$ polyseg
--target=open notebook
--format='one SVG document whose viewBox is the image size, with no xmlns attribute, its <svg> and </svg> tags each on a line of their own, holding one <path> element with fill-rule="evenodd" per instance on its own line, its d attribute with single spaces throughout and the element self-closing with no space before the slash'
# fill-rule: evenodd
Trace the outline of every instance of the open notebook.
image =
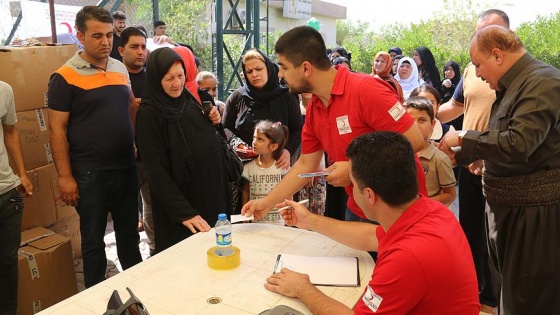
<svg viewBox="0 0 560 315">
<path fill-rule="evenodd" d="M 340 256 L 328 257 L 330 256 L 315 257 L 286 254 L 279 254 L 276 263 L 274 270 L 274 274 L 280 272 L 283 267 L 301 273 L 309 275 L 311 283 L 315 285 L 330 286 L 360 286 L 358 259 L 357 257 L 346 257 Z"/>
</svg>

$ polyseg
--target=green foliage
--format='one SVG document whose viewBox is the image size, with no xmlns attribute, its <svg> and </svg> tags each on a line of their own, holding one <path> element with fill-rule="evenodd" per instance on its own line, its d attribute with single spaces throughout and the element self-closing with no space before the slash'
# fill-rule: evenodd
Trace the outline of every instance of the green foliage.
<svg viewBox="0 0 560 315">
<path fill-rule="evenodd" d="M 207 7 L 206 1 L 192 0 L 159 0 L 159 7 L 160 17 L 167 25 L 166 34 L 170 36 L 174 41 L 191 45 L 195 51 L 195 53 L 201 62 L 201 69 L 211 69 L 211 47 L 208 42 L 208 35 L 207 33 L 209 21 L 205 19 Z M 146 27 L 150 34 L 154 26 L 151 25 L 152 17 L 152 8 L 151 1 L 139 0 L 127 0 L 128 2 L 137 6 L 135 17 L 139 20 L 151 22 Z"/>
<path fill-rule="evenodd" d="M 371 73 L 371 62 L 376 53 L 380 51 L 386 51 L 392 46 L 399 46 L 405 56 L 412 56 L 413 51 L 420 46 L 428 47 L 433 53 L 438 69 L 442 69 L 444 64 L 450 60 L 454 60 L 464 67 L 468 64 L 469 58 L 467 50 L 477 17 L 477 12 L 483 11 L 477 8 L 473 9 L 470 1 L 463 1 L 451 0 L 445 2 L 442 10 L 435 13 L 436 18 L 425 20 L 407 25 L 398 23 L 382 28 L 380 34 L 376 34 L 370 31 L 363 31 L 369 28 L 368 22 L 338 21 L 337 26 L 337 43 L 343 46 L 352 53 L 352 66 L 355 71 L 367 73 Z"/>
<path fill-rule="evenodd" d="M 231 90 L 235 89 L 241 85 L 240 81 L 240 77 L 235 77 L 230 83 L 225 80 L 230 80 L 230 79 L 234 70 L 234 65 L 239 62 L 238 58 L 241 56 L 245 49 L 246 38 L 242 35 L 225 35 L 223 43 L 225 48 L 229 53 L 232 60 L 229 59 L 225 51 L 224 52 L 223 66 L 224 70 L 223 71 L 224 85 Z M 239 75 L 242 71 L 240 63 L 236 71 Z M 232 62 L 234 63 L 232 66 Z M 227 96 L 223 98 L 227 98 Z"/>
<path fill-rule="evenodd" d="M 413 51 L 420 46 L 424 46 L 429 48 L 433 54 L 439 69 L 449 60 L 454 60 L 459 63 L 462 67 L 466 66 L 469 61 L 468 51 L 467 53 L 468 43 L 461 44 L 466 41 L 464 36 L 459 36 L 453 32 L 445 32 L 449 27 L 443 27 L 442 21 L 422 21 L 416 24 L 412 24 L 407 26 L 400 24 L 382 28 L 381 33 L 384 35 L 379 35 L 372 32 L 362 31 L 368 27 L 368 23 L 359 21 L 355 23 L 351 21 L 339 21 L 339 26 L 344 30 L 339 34 L 344 34 L 345 37 L 341 39 L 337 37 L 338 44 L 343 46 L 346 50 L 352 53 L 352 67 L 355 71 L 367 73 L 371 73 L 371 62 L 376 53 L 380 51 L 386 51 L 392 46 L 397 46 L 401 48 L 405 56 L 412 56 Z M 461 20 L 459 25 L 466 25 L 470 24 L 470 28 L 474 29 L 474 21 Z"/>
<path fill-rule="evenodd" d="M 536 21 L 532 22 L 523 23 L 516 29 L 516 33 L 524 44 L 526 49 L 534 56 L 543 61 L 560 69 L 560 43 L 557 39 L 560 32 L 560 11 L 555 14 L 551 15 L 548 17 L 538 17 Z"/>
<path fill-rule="evenodd" d="M 484 7 L 477 5 L 473 5 L 471 1 L 447 0 L 444 4 L 442 10 L 435 13 L 431 19 L 405 25 L 399 23 L 381 28 L 380 35 L 368 30 L 369 23 L 361 21 L 337 21 L 337 43 L 352 53 L 352 67 L 356 72 L 371 73 L 371 62 L 377 51 L 386 51 L 392 46 L 397 46 L 402 49 L 404 55 L 412 56 L 413 50 L 420 46 L 428 47 L 432 51 L 438 67 L 441 71 L 444 64 L 450 60 L 457 61 L 463 70 L 470 60 L 468 49 L 475 27 L 478 14 L 493 6 L 488 2 Z M 560 32 L 560 12 L 548 17 L 538 17 L 536 21 L 522 24 L 515 30 L 529 52 L 539 59 L 556 67 L 560 68 L 560 42 L 556 40 Z"/>
<path fill-rule="evenodd" d="M 366 73 L 371 73 L 372 52 L 374 49 L 375 35 L 371 32 L 365 31 L 370 25 L 366 22 L 359 21 L 356 23 L 339 20 L 337 22 L 337 44 L 343 46 L 347 51 L 352 53 L 351 64 L 353 70 Z"/>
<path fill-rule="evenodd" d="M 352 68 L 357 72 L 371 73 L 371 63 L 374 56 L 378 51 L 386 51 L 392 46 L 399 46 L 405 55 L 411 56 L 414 49 L 420 46 L 426 46 L 432 51 L 439 69 L 449 60 L 454 60 L 464 67 L 469 63 L 468 47 L 474 31 L 477 15 L 486 9 L 492 7 L 494 3 L 488 3 L 484 6 L 474 5 L 471 0 L 446 0 L 441 10 L 436 12 L 430 19 L 408 24 L 398 23 L 382 28 L 380 34 L 370 31 L 369 23 L 361 21 L 337 21 L 337 43 L 352 53 Z M 207 1 L 193 0 L 159 0 L 160 16 L 168 25 L 168 34 L 176 41 L 190 44 L 201 62 L 200 69 L 211 70 L 212 66 L 211 46 L 208 33 Z M 522 24 L 516 31 L 528 50 L 536 57 L 556 67 L 560 67 L 560 42 L 556 40 L 560 31 L 560 12 L 548 17 L 540 17 L 535 21 Z M 132 20 L 139 21 L 152 33 L 152 10 L 151 1 L 139 0 L 125 0 L 136 7 Z M 233 59 L 239 57 L 245 48 L 245 36 L 224 36 L 224 43 L 229 50 Z M 273 47 L 281 32 L 268 34 L 269 56 L 274 60 Z M 224 78 L 228 79 L 234 70 L 230 63 L 224 59 Z M 261 43 L 261 48 L 266 51 L 266 43 Z M 230 88 L 234 88 L 238 85 L 234 81 Z"/>
</svg>

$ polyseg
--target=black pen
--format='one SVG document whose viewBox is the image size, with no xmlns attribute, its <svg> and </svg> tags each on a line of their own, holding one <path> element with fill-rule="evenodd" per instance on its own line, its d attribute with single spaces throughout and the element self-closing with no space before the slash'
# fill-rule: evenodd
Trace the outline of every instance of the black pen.
<svg viewBox="0 0 560 315">
<path fill-rule="evenodd" d="M 280 262 L 281 255 L 280 253 L 277 257 L 277 258 L 273 272 L 273 273 L 277 273 L 277 269 L 281 261 Z"/>
</svg>

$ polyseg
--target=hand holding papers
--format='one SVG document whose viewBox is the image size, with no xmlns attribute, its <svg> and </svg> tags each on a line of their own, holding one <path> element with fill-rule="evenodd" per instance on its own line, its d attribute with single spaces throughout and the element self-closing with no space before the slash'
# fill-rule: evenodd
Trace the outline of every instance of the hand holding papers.
<svg viewBox="0 0 560 315">
<path fill-rule="evenodd" d="M 274 269 L 274 273 L 279 273 L 283 267 L 299 273 L 308 274 L 311 284 L 326 286 L 360 286 L 359 278 L 358 257 L 346 257 L 340 256 L 328 257 L 314 257 L 285 254 L 280 254 L 277 258 L 276 265 Z"/>
<path fill-rule="evenodd" d="M 242 214 L 237 214 L 239 215 L 231 215 L 231 220 L 229 221 L 233 224 L 234 223 L 247 221 L 254 220 L 254 215 L 246 216 Z M 291 206 L 287 206 L 276 209 L 276 207 L 272 210 L 279 213 L 281 210 L 285 210 L 291 208 Z M 303 205 L 308 203 L 310 201 L 307 199 L 305 199 L 298 202 L 298 203 Z"/>
<path fill-rule="evenodd" d="M 321 171 L 323 172 L 306 173 L 298 174 L 298 177 L 301 178 L 310 178 L 315 177 L 326 176 L 330 174 L 330 172 L 326 171 Z"/>
</svg>

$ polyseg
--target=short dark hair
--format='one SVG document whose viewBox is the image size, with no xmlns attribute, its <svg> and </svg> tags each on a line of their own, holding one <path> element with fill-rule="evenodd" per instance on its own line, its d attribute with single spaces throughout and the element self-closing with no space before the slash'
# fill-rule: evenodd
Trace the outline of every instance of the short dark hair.
<svg viewBox="0 0 560 315">
<path fill-rule="evenodd" d="M 126 28 L 122 31 L 120 36 L 121 40 L 120 43 L 120 47 L 124 48 L 127 44 L 131 36 L 143 36 L 144 38 L 148 38 L 147 37 L 146 33 L 141 30 L 137 27 L 135 27 L 131 26 Z"/>
<path fill-rule="evenodd" d="M 305 61 L 307 61 L 320 70 L 326 70 L 330 68 L 331 64 L 328 57 L 325 53 L 326 49 L 325 43 L 320 33 L 313 28 L 308 26 L 298 26 L 284 33 L 277 41 L 275 45 L 275 52 L 282 55 L 295 66 L 298 67 Z"/>
<path fill-rule="evenodd" d="M 346 154 L 351 162 L 351 173 L 360 189 L 370 188 L 389 206 L 396 208 L 413 200 L 418 194 L 417 170 L 414 152 L 410 142 L 401 134 L 389 131 L 376 131 L 359 136 L 352 141 L 346 150 Z"/>
<path fill-rule="evenodd" d="M 122 11 L 114 11 L 112 14 L 113 21 L 114 20 L 126 20 L 126 16 L 124 12 Z"/>
<path fill-rule="evenodd" d="M 496 15 L 500 16 L 508 28 L 510 27 L 510 21 L 508 16 L 504 11 L 497 9 L 490 9 L 483 12 L 478 16 L 478 20 L 484 20 L 488 19 L 490 15 Z"/>
<path fill-rule="evenodd" d="M 156 21 L 154 23 L 154 29 L 160 26 L 165 26 L 166 24 L 166 23 L 160 20 Z"/>
<path fill-rule="evenodd" d="M 408 109 L 409 108 L 413 108 L 422 111 L 426 112 L 430 118 L 430 122 L 434 120 L 435 116 L 433 105 L 431 101 L 427 98 L 419 96 L 411 96 L 404 102 L 403 106 Z"/>
<path fill-rule="evenodd" d="M 86 22 L 90 20 L 94 20 L 99 22 L 113 24 L 113 20 L 110 13 L 105 9 L 101 7 L 97 6 L 84 6 L 76 15 L 76 27 L 81 33 L 85 33 L 87 30 Z"/>
<path fill-rule="evenodd" d="M 148 32 L 147 32 L 146 28 L 142 25 L 135 25 L 133 26 L 137 28 L 144 33 L 147 38 L 147 36 Z"/>
</svg>

